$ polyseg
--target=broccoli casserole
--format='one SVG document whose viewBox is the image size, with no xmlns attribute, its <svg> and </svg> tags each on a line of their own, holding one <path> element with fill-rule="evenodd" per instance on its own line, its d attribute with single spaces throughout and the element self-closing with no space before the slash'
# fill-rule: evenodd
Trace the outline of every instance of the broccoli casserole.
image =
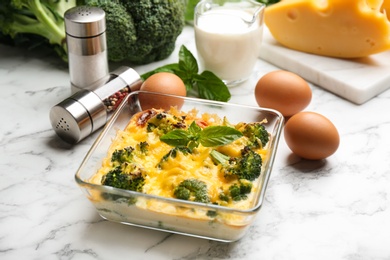
<svg viewBox="0 0 390 260">
<path fill-rule="evenodd" d="M 269 140 L 269 134 L 263 125 L 264 122 L 230 124 L 227 118 L 221 118 L 214 114 L 203 113 L 199 115 L 195 109 L 185 112 L 171 108 L 170 111 L 151 109 L 140 112 L 132 117 L 127 127 L 123 130 L 119 130 L 109 149 L 107 157 L 103 161 L 102 167 L 92 179 L 93 183 L 159 196 L 229 207 L 237 209 L 248 209 L 252 204 L 253 195 L 258 188 L 255 181 L 261 173 L 262 163 L 267 155 L 267 144 Z"/>
</svg>

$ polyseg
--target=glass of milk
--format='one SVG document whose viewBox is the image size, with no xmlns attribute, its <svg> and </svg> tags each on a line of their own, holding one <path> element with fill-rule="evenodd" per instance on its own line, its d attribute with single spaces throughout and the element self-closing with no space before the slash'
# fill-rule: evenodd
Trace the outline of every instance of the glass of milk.
<svg viewBox="0 0 390 260">
<path fill-rule="evenodd" d="M 194 26 L 196 46 L 199 61 L 201 69 L 211 71 L 224 81 L 229 86 L 236 86 L 249 78 L 253 72 L 260 50 L 262 40 L 263 28 L 264 5 L 253 0 L 201 0 L 195 8 Z"/>
</svg>

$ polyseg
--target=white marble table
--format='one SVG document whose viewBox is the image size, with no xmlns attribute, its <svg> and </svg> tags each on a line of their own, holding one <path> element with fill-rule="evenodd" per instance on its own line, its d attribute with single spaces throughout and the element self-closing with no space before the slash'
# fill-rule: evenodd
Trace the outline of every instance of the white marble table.
<svg viewBox="0 0 390 260">
<path fill-rule="evenodd" d="M 341 144 L 338 152 L 326 160 L 317 162 L 304 161 L 292 155 L 282 138 L 264 204 L 256 221 L 245 237 L 236 243 L 222 243 L 133 227 L 109 222 L 101 219 L 74 181 L 75 172 L 97 135 L 93 135 L 75 146 L 68 145 L 59 140 L 51 128 L 48 115 L 51 107 L 70 95 L 68 68 L 54 56 L 44 52 L 31 52 L 0 45 L 0 80 L 1 92 L 0 105 L 1 111 L 0 138 L 0 259 L 232 259 L 336 259 L 379 260 L 390 259 L 390 91 L 386 91 L 363 105 L 358 106 L 340 98 L 318 87 L 313 86 L 313 101 L 306 110 L 318 112 L 328 117 L 337 127 L 341 136 Z M 255 75 L 245 86 L 233 89 L 231 102 L 256 106 L 253 94 L 255 80 L 265 73 L 277 68 L 259 59 Z M 178 47 L 184 43 L 190 50 L 194 50 L 192 32 L 188 27 L 178 40 Z M 178 56 L 175 52 L 168 60 L 136 68 L 140 74 L 168 62 L 175 62 Z"/>
</svg>

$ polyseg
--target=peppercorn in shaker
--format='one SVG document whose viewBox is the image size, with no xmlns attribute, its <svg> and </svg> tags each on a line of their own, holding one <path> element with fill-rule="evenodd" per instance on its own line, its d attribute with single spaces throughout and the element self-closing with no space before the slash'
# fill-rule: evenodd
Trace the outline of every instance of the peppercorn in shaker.
<svg viewBox="0 0 390 260">
<path fill-rule="evenodd" d="M 103 85 L 109 78 L 109 73 L 107 53 L 105 12 L 101 8 L 82 6 L 77 6 L 66 11 L 64 15 L 65 23 L 66 37 L 68 52 L 68 57 L 69 69 L 72 93 L 85 89 L 91 90 Z"/>
<path fill-rule="evenodd" d="M 136 71 L 127 67 L 121 67 L 111 73 L 110 80 L 104 85 L 92 91 L 85 89 L 77 92 L 53 107 L 50 111 L 50 119 L 52 127 L 58 136 L 65 141 L 72 144 L 77 143 L 100 128 L 105 125 L 116 108 L 122 101 L 125 96 L 132 91 L 139 90 L 142 83 L 142 79 Z"/>
</svg>

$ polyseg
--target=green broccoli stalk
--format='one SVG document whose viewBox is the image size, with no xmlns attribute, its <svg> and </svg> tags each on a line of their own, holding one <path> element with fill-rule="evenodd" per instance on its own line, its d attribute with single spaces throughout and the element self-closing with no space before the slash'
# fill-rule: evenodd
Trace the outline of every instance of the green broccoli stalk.
<svg viewBox="0 0 390 260">
<path fill-rule="evenodd" d="M 134 64 L 145 64 L 167 58 L 174 51 L 176 39 L 182 31 L 185 23 L 184 18 L 186 7 L 186 1 L 182 0 L 139 0 L 135 1 L 123 0 L 110 1 L 112 0 L 84 0 L 86 5 L 98 7 L 102 8 L 106 13 L 106 23 L 107 27 L 106 32 L 107 36 L 108 56 L 110 61 L 128 61 Z"/>
<path fill-rule="evenodd" d="M 182 200 L 186 200 L 205 203 L 209 203 L 210 202 L 210 198 L 208 196 L 206 183 L 200 180 L 196 179 L 189 179 L 182 181 L 174 190 L 174 197 L 175 197 Z"/>
<path fill-rule="evenodd" d="M 210 151 L 210 155 L 214 162 L 222 165 L 222 172 L 226 178 L 232 178 L 243 179 L 247 180 L 252 181 L 259 177 L 261 171 L 262 163 L 262 159 L 260 155 L 252 150 L 246 145 L 241 151 L 241 157 L 230 157 L 219 152 L 215 150 Z"/>
<path fill-rule="evenodd" d="M 9 38 L 13 38 L 13 43 L 24 42 L 29 41 L 29 45 L 45 43 L 51 44 L 63 60 L 67 62 L 67 50 L 65 36 L 64 15 L 65 11 L 77 5 L 88 5 L 102 8 L 106 13 L 106 26 L 108 57 L 110 61 L 128 61 L 134 64 L 145 64 L 167 58 L 174 51 L 176 39 L 182 31 L 185 23 L 184 18 L 186 6 L 186 0 L 173 1 L 169 0 L 140 0 L 134 1 L 120 0 L 0 0 L 0 42 L 12 43 Z"/>
<path fill-rule="evenodd" d="M 0 29 L 3 35 L 7 35 L 14 39 L 16 44 L 16 38 L 33 39 L 31 36 L 39 36 L 43 42 L 46 42 L 52 45 L 57 53 L 63 60 L 67 61 L 67 50 L 65 38 L 64 18 L 63 18 L 65 11 L 75 6 L 76 6 L 76 0 L 2 0 L 0 3 Z"/>
</svg>

